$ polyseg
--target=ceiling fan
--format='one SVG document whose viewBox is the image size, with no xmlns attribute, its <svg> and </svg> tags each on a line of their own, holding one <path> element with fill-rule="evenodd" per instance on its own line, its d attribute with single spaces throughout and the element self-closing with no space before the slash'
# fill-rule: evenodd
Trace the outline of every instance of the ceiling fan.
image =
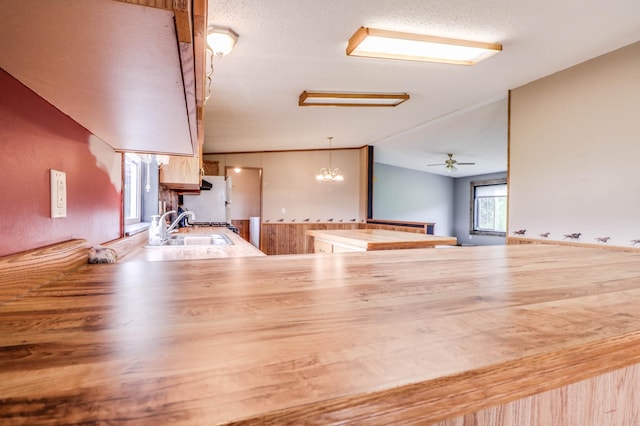
<svg viewBox="0 0 640 426">
<path fill-rule="evenodd" d="M 465 165 L 475 165 L 475 163 L 469 162 L 467 162 L 461 163 L 454 159 L 454 154 L 448 153 L 448 158 L 444 163 L 428 164 L 428 166 L 440 166 L 444 165 L 446 169 L 447 169 L 449 173 L 454 172 L 458 169 L 457 168 L 456 166 Z"/>
</svg>

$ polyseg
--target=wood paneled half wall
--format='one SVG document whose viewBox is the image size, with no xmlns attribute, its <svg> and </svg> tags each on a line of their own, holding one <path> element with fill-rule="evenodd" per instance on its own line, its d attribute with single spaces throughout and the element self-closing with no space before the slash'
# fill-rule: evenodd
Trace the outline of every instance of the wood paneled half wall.
<svg viewBox="0 0 640 426">
<path fill-rule="evenodd" d="M 312 223 L 308 222 L 300 223 L 262 223 L 260 248 L 265 254 L 272 255 L 295 254 L 306 254 L 314 252 L 313 237 L 307 236 L 305 231 L 312 230 L 368 229 L 384 229 L 408 232 L 433 234 L 434 223 L 371 220 L 366 223 L 350 222 L 320 222 Z"/>
</svg>

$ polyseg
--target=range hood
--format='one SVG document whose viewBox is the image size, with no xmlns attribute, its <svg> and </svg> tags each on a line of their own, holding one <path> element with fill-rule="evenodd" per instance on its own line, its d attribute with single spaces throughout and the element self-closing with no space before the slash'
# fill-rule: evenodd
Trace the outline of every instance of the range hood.
<svg viewBox="0 0 640 426">
<path fill-rule="evenodd" d="M 203 179 L 201 179 L 200 191 L 201 190 L 211 190 L 212 186 L 213 186 L 212 183 L 209 182 Z"/>
</svg>

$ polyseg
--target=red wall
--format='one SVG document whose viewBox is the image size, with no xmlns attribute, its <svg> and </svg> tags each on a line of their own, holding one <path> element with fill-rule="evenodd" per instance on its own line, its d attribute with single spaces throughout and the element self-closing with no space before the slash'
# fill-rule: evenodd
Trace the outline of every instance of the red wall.
<svg viewBox="0 0 640 426">
<path fill-rule="evenodd" d="M 0 68 L 0 256 L 14 253 L 74 238 L 85 238 L 90 245 L 106 242 L 120 237 L 121 199 L 120 192 L 110 181 L 108 174 L 97 166 L 96 159 L 89 150 L 89 139 L 91 133 L 48 103 Z M 65 172 L 67 181 L 67 218 L 50 219 L 50 193 L 49 170 L 52 168 Z"/>
</svg>

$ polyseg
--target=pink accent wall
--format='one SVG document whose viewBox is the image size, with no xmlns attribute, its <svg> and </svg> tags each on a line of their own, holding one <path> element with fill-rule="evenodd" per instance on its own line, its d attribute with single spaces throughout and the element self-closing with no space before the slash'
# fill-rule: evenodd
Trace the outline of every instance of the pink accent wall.
<svg viewBox="0 0 640 426">
<path fill-rule="evenodd" d="M 91 133 L 23 85 L 0 68 L 0 256 L 14 253 L 76 238 L 86 239 L 90 246 L 119 238 L 121 225 L 121 193 L 110 181 L 108 173 L 98 167 L 96 159 L 89 150 L 89 140 Z M 50 193 L 49 170 L 52 168 L 65 172 L 67 180 L 67 217 L 50 219 Z"/>
</svg>

